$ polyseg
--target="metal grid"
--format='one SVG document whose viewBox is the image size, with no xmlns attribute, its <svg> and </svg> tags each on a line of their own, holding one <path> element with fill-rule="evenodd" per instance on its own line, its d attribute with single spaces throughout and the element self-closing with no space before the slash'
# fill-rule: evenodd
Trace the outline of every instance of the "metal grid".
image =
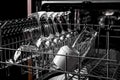
<svg viewBox="0 0 120 80">
<path fill-rule="evenodd" d="M 117 36 L 110 36 L 110 32 L 113 31 L 118 31 L 119 33 L 119 25 L 114 25 L 110 24 L 106 25 L 102 25 L 103 26 L 101 29 L 101 25 L 90 24 L 77 24 L 77 27 L 83 27 L 83 28 L 79 33 L 75 30 L 71 30 L 69 26 L 66 32 L 61 26 L 61 31 L 57 30 L 56 26 L 60 26 L 61 24 L 65 26 L 67 25 L 72 26 L 76 26 L 76 24 L 72 24 L 60 23 L 54 22 L 57 24 L 50 23 L 46 21 L 38 21 L 41 19 L 29 18 L 28 19 L 5 21 L 1 23 L 1 33 L 0 38 L 1 36 L 0 57 L 0 66 L 1 70 L 5 69 L 6 72 L 4 77 L 9 77 L 11 76 L 10 67 L 12 66 L 16 66 L 20 68 L 20 73 L 23 74 L 27 73 L 28 79 L 39 80 L 87 80 L 91 78 L 93 79 L 104 80 L 117 80 L 119 76 L 119 63 L 118 65 L 119 60 L 115 59 L 113 59 L 113 55 L 111 58 L 111 54 L 119 54 L 119 51 L 113 50 L 115 47 L 111 48 L 110 45 L 110 41 L 111 37 L 114 38 Z M 107 46 L 104 46 L 104 48 L 100 46 L 102 41 L 102 37 L 104 37 L 103 42 L 105 42 Z M 107 34 L 103 35 L 102 35 L 101 31 L 107 32 L 105 33 Z M 44 30 L 45 32 L 42 31 Z M 50 36 L 52 35 L 53 37 Z M 39 42 L 40 44 L 37 43 Z"/>
</svg>

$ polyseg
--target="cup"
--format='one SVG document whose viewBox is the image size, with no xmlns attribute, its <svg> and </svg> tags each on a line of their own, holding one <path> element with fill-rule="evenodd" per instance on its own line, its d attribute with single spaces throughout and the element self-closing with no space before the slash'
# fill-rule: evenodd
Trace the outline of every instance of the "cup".
<svg viewBox="0 0 120 80">
<path fill-rule="evenodd" d="M 63 48 L 62 46 L 53 60 L 54 64 L 62 70 L 66 71 L 70 71 L 71 72 L 75 70 L 76 66 L 76 64 L 77 64 L 79 59 L 77 59 L 79 58 L 74 56 L 78 56 L 77 52 L 73 50 L 74 49 L 67 47 L 69 46 L 63 46 Z"/>
</svg>

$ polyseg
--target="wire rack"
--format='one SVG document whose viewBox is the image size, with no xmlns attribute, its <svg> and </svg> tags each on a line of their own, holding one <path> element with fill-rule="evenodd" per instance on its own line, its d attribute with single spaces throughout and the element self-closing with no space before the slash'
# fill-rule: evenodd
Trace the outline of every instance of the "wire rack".
<svg viewBox="0 0 120 80">
<path fill-rule="evenodd" d="M 116 43 L 111 40 L 114 39 L 119 41 L 119 29 L 119 25 L 113 25 L 109 23 L 108 25 L 103 24 L 105 25 L 88 24 L 66 23 L 62 23 L 57 21 L 51 23 L 45 20 L 42 16 L 40 21 L 40 15 L 38 15 L 37 19 L 32 17 L 32 18 L 16 20 L 5 21 L 1 22 L 0 37 L 0 69 L 1 73 L 0 77 L 5 79 L 6 80 L 22 79 L 23 75 L 28 76 L 24 79 L 27 80 L 79 80 L 119 80 L 119 49 L 118 44 L 120 43 L 114 44 Z M 72 30 L 70 26 L 81 27 L 82 27 L 81 30 L 75 30 L 77 29 Z M 115 31 L 118 32 L 114 35 L 110 33 Z M 68 28 L 64 30 L 63 26 Z M 112 43 L 113 44 L 115 45 L 111 47 Z M 54 15 L 56 15 L 55 12 Z M 47 20 L 49 20 L 48 17 Z M 16 71 L 13 70 L 16 69 Z"/>
</svg>

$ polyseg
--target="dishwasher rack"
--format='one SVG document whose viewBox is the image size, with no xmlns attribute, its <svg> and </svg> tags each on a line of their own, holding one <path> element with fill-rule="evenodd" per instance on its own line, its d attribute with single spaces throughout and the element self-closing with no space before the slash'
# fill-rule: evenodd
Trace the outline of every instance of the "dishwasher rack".
<svg viewBox="0 0 120 80">
<path fill-rule="evenodd" d="M 41 20 L 40 18 L 35 16 L 25 19 L 6 21 L 1 22 L 0 35 L 0 77 L 5 79 L 2 80 L 11 80 L 18 79 L 18 78 L 22 79 L 20 75 L 24 75 L 28 77 L 24 80 L 32 80 L 30 79 L 37 80 L 92 80 L 119 80 L 119 55 L 120 51 L 119 46 L 119 42 L 116 43 L 116 41 L 119 41 L 119 25 L 115 25 L 110 22 L 107 24 L 104 22 L 106 18 L 107 17 L 102 17 L 99 24 L 87 24 L 89 23 L 80 24 L 79 22 L 73 23 L 60 23 L 56 21 L 55 23 L 51 23 L 49 24 L 44 21 Z M 66 31 L 63 27 L 59 27 L 60 31 L 59 32 L 57 28 L 61 25 L 62 26 L 70 25 L 68 26 L 74 26 L 75 29 L 72 30 L 71 27 L 67 27 Z M 107 16 L 108 20 L 109 21 L 111 17 Z M 80 26 L 81 30 L 78 30 Z M 40 17 L 43 19 L 44 20 L 44 17 Z M 118 32 L 114 34 L 113 33 L 113 32 Z M 15 67 L 14 69 L 10 69 L 14 67 Z M 16 72 L 14 70 L 16 67 Z M 43 29 L 45 26 L 45 30 Z M 58 11 L 57 14 L 59 13 Z M 55 28 L 50 28 L 53 27 Z"/>
<path fill-rule="evenodd" d="M 8 40 L 10 39 L 6 39 L 6 43 L 5 45 L 5 41 L 3 41 L 0 49 L 1 49 L 1 62 L 0 60 L 1 66 L 1 70 L 3 69 L 7 69 L 8 72 L 7 72 L 9 76 L 11 75 L 10 71 L 10 67 L 12 66 L 16 66 L 21 68 L 22 72 L 22 74 L 25 73 L 32 74 L 31 76 L 29 75 L 30 78 L 32 76 L 34 80 L 37 79 L 44 80 L 44 76 L 42 79 L 42 76 L 46 74 L 47 75 L 46 73 L 51 73 L 51 71 L 56 71 L 62 73 L 66 73 L 66 74 L 71 72 L 72 67 L 68 67 L 68 71 L 66 67 L 70 65 L 70 62 L 68 61 L 66 61 L 66 59 L 68 60 L 72 59 L 75 60 L 76 63 L 72 63 L 75 65 L 71 65 L 77 67 L 78 63 L 78 59 L 80 61 L 78 57 L 78 56 L 83 57 L 81 56 L 85 57 L 91 50 L 92 49 L 92 45 L 91 44 L 95 42 L 95 37 L 97 36 L 97 32 L 95 31 L 91 28 L 86 28 L 86 26 L 80 34 L 74 31 L 70 32 L 66 32 L 65 34 L 60 34 L 60 36 L 55 36 L 54 39 L 59 39 L 57 44 L 54 43 L 52 44 L 48 47 L 47 48 L 44 42 L 48 40 L 46 38 L 41 36 L 41 41 L 43 37 L 43 40 L 40 46 L 38 47 L 30 41 L 34 39 L 33 37 L 35 34 L 32 32 L 26 33 L 27 30 L 23 31 L 24 32 L 24 36 L 23 38 L 19 38 L 22 36 L 16 36 L 15 35 L 16 39 L 12 37 L 10 37 L 14 39 Z M 59 60 L 55 60 L 59 58 L 56 57 L 63 57 L 63 60 L 65 60 L 65 64 L 64 62 L 61 62 L 62 65 L 59 65 L 58 62 L 59 64 L 60 58 Z M 68 49 L 69 54 L 65 53 L 62 49 L 67 48 L 64 50 Z M 8 42 L 7 44 L 7 41 L 10 41 L 13 40 L 15 41 L 12 43 Z M 25 36 L 30 37 L 26 40 Z M 63 40 L 61 39 L 64 35 L 65 37 Z M 71 37 L 66 37 L 69 35 Z M 61 54 L 61 50 L 62 52 L 64 54 Z M 3 34 L 2 37 L 3 38 L 4 38 Z M 33 36 L 29 36 L 32 35 L 34 35 Z M 58 66 L 56 66 L 57 64 L 58 64 Z M 36 29 L 35 27 L 34 30 Z M 23 39 L 25 40 L 20 40 Z M 74 74 L 76 74 L 75 72 Z M 18 46 L 19 45 L 21 46 Z M 72 49 L 74 50 L 71 50 Z M 63 67 L 65 68 L 62 68 Z"/>
</svg>

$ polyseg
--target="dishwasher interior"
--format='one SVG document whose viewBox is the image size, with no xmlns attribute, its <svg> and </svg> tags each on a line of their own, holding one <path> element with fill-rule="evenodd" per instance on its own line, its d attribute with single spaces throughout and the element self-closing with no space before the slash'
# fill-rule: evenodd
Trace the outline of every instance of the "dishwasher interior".
<svg viewBox="0 0 120 80">
<path fill-rule="evenodd" d="M 98 1 L 92 0 L 94 1 L 42 1 L 40 6 L 37 12 L 33 13 L 27 18 L 0 21 L 0 26 L 1 24 L 0 31 L 0 79 L 5 80 L 119 80 L 120 76 L 119 77 L 120 68 L 119 64 L 120 58 L 120 46 L 119 48 L 120 42 L 120 1 Z"/>
</svg>

